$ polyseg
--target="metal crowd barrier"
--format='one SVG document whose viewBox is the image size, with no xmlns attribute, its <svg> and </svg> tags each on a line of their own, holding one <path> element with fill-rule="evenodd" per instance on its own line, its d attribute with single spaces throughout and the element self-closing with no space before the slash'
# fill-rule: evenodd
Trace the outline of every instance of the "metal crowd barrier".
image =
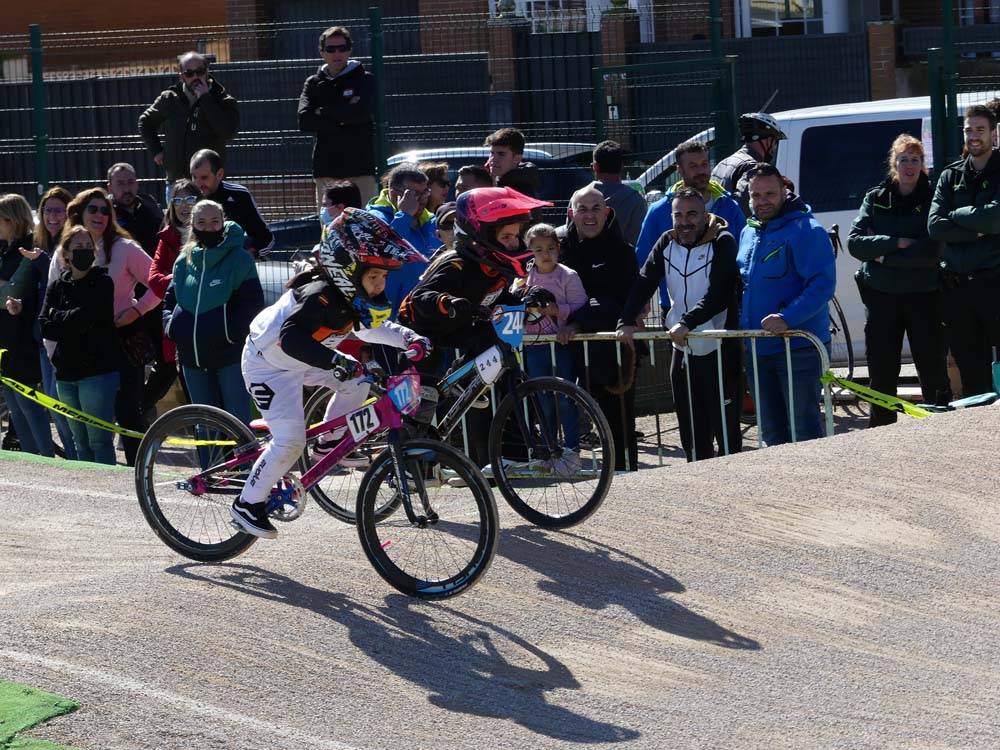
<svg viewBox="0 0 1000 750">
<path fill-rule="evenodd" d="M 688 333 L 689 339 L 749 339 L 751 366 L 757 372 L 757 339 L 767 337 L 783 339 L 788 373 L 789 403 L 789 414 L 792 443 L 797 442 L 796 426 L 792 407 L 794 391 L 791 356 L 791 338 L 807 339 L 820 355 L 821 375 L 830 369 L 829 356 L 825 345 L 812 333 L 799 330 L 790 330 L 778 335 L 762 330 L 709 330 Z M 616 346 L 616 360 L 620 372 L 623 364 L 622 344 L 613 331 L 590 334 L 576 334 L 569 340 L 584 342 L 584 373 L 577 375 L 584 382 L 589 374 L 590 363 L 589 342 L 614 342 Z M 729 438 L 725 412 L 722 346 L 717 346 L 716 356 L 723 434 L 723 454 L 729 455 Z M 828 383 L 822 385 L 826 432 L 827 438 L 834 433 L 833 411 L 831 387 Z M 556 336 L 549 334 L 527 336 L 522 349 L 526 346 L 549 346 L 551 354 L 551 364 L 555 367 Z M 671 341 L 667 331 L 644 331 L 634 333 L 634 340 L 655 341 Z M 690 366 L 685 366 L 689 404 L 690 423 L 693 447 L 695 434 L 694 411 L 691 402 Z M 655 416 L 656 424 L 658 465 L 664 464 L 660 416 L 658 411 Z M 759 406 L 759 378 L 754 378 L 754 403 Z M 656 366 L 655 348 L 650 346 L 650 365 Z M 757 448 L 763 447 L 762 431 L 757 429 Z M 686 365 L 690 350 L 686 347 L 683 353 Z M 611 427 L 625 430 L 630 428 L 624 424 Z M 627 469 L 629 459 L 626 454 Z"/>
</svg>

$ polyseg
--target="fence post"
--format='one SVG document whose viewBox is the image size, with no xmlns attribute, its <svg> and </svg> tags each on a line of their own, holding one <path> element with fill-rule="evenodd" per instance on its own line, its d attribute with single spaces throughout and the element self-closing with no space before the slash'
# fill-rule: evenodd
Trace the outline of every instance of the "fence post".
<svg viewBox="0 0 1000 750">
<path fill-rule="evenodd" d="M 40 198 L 47 188 L 48 182 L 48 136 L 45 123 L 45 98 L 42 63 L 42 46 L 40 26 L 36 24 L 29 25 L 32 78 L 33 132 L 35 144 L 35 172 L 38 198 Z"/>
<path fill-rule="evenodd" d="M 941 167 L 959 158 L 961 146 L 955 124 L 960 115 L 957 105 L 957 85 L 956 62 L 953 27 L 954 20 L 953 5 L 953 0 L 942 0 L 943 9 L 942 40 L 942 53 L 943 91 L 946 102 L 945 153 L 946 161 L 942 163 Z"/>
<path fill-rule="evenodd" d="M 723 56 L 721 42 L 723 20 L 721 10 L 721 0 L 710 0 L 709 9 L 709 21 L 710 41 L 711 57 L 715 59 L 721 59 Z"/>
<path fill-rule="evenodd" d="M 384 43 L 381 12 L 380 7 L 372 6 L 369 10 L 372 65 L 372 71 L 375 81 L 375 129 L 376 140 L 375 145 L 376 169 L 379 176 L 383 175 L 387 169 L 388 149 L 388 127 L 385 100 L 384 54 Z"/>
<path fill-rule="evenodd" d="M 932 137 L 934 173 L 939 176 L 942 169 L 948 163 L 947 154 L 947 138 L 948 122 L 943 84 L 942 49 L 936 47 L 928 49 L 928 66 Z"/>
<path fill-rule="evenodd" d="M 605 140 L 605 123 L 606 105 L 605 100 L 604 77 L 602 68 L 598 67 L 592 69 L 592 92 L 593 114 L 595 122 L 595 141 L 599 143 Z"/>
</svg>

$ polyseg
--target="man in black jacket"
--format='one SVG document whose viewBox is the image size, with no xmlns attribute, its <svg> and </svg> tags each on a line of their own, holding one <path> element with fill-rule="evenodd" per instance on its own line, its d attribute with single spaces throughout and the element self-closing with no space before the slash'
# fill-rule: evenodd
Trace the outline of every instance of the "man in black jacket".
<svg viewBox="0 0 1000 750">
<path fill-rule="evenodd" d="M 945 243 L 942 259 L 943 313 L 950 348 L 961 376 L 963 396 L 967 397 L 993 391 L 991 364 L 995 360 L 994 347 L 1000 347 L 1000 200 L 997 195 L 1000 184 L 1000 155 L 992 149 L 992 134 L 997 124 L 991 109 L 981 105 L 973 105 L 965 111 L 964 133 L 967 156 L 943 169 L 937 183 L 928 218 L 928 230 L 931 238 Z"/>
<path fill-rule="evenodd" d="M 208 72 L 208 62 L 204 56 L 196 52 L 189 52 L 179 57 L 180 81 L 162 92 L 148 109 L 139 117 L 138 124 L 141 135 L 155 163 L 165 168 L 168 186 L 178 179 L 188 176 L 189 160 L 194 153 L 202 149 L 212 149 L 224 160 L 226 146 L 236 135 L 239 125 L 237 102 Z M 162 139 L 157 132 L 163 127 Z"/>
<path fill-rule="evenodd" d="M 269 252 L 273 245 L 273 236 L 248 189 L 241 184 L 224 180 L 225 173 L 220 155 L 210 150 L 204 150 L 196 153 L 191 159 L 190 170 L 192 180 L 201 193 L 202 198 L 214 201 L 222 206 L 225 217 L 239 225 L 244 231 L 251 243 L 247 250 L 256 258 Z"/>
<path fill-rule="evenodd" d="M 572 223 L 559 230 L 561 242 L 561 263 L 577 272 L 589 298 L 587 304 L 571 315 L 560 336 L 564 340 L 574 333 L 590 333 L 614 331 L 639 271 L 633 248 L 623 237 L 613 211 L 607 207 L 604 197 L 596 187 L 586 186 L 572 195 L 569 211 Z M 583 383 L 598 402 L 609 422 L 614 437 L 616 470 L 637 470 L 638 460 L 634 406 L 635 393 L 634 382 L 637 360 L 634 350 L 623 348 L 620 368 L 614 343 L 593 343 L 589 345 L 589 368 L 583 368 L 582 345 L 577 345 L 578 371 L 584 373 Z"/>
<path fill-rule="evenodd" d="M 485 165 L 498 187 L 509 187 L 529 197 L 537 197 L 539 182 L 539 173 L 536 165 L 523 160 L 525 141 L 523 134 L 515 128 L 503 128 L 486 137 L 484 145 L 490 146 L 490 156 Z"/>
<path fill-rule="evenodd" d="M 109 168 L 107 186 L 112 198 L 118 224 L 129 233 L 150 257 L 154 256 L 158 241 L 158 235 L 163 223 L 163 212 L 154 197 L 139 192 L 135 169 L 129 163 L 119 162 Z"/>
<path fill-rule="evenodd" d="M 360 62 L 349 58 L 353 44 L 350 32 L 344 27 L 336 26 L 327 29 L 319 37 L 319 51 L 324 63 L 315 74 L 306 79 L 298 104 L 298 122 L 300 131 L 316 133 L 313 155 L 313 171 L 317 192 L 317 203 L 321 205 L 324 189 L 330 182 L 349 179 L 359 187 L 364 203 L 376 196 L 374 141 L 375 80 L 373 76 L 365 71 Z"/>
</svg>

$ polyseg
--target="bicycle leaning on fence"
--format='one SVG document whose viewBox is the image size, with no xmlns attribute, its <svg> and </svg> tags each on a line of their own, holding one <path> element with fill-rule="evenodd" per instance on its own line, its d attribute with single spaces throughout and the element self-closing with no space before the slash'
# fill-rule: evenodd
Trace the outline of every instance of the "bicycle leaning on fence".
<svg viewBox="0 0 1000 750">
<path fill-rule="evenodd" d="M 409 415 L 405 420 L 418 430 L 445 441 L 451 439 L 470 408 L 483 403 L 488 394 L 494 413 L 489 432 L 489 475 L 512 508 L 527 521 L 548 528 L 565 528 L 585 521 L 599 508 L 607 494 L 614 475 L 614 447 L 610 425 L 595 400 L 578 385 L 557 377 L 530 377 L 523 371 L 517 350 L 524 337 L 525 305 L 480 308 L 475 314 L 477 320 L 492 321 L 497 342 L 475 356 L 460 358 L 436 385 L 444 413 L 435 426 L 419 425 Z M 344 522 L 355 523 L 355 515 L 348 499 L 357 481 L 356 471 L 345 466 L 338 474 L 312 486 L 309 493 L 323 509 Z M 305 408 L 307 424 L 322 416 L 331 391 L 321 390 L 313 394 Z M 598 444 L 593 448 L 571 445 L 577 441 L 572 425 L 590 422 Z M 307 469 L 312 441 L 308 441 L 300 467 Z M 452 476 L 449 482 L 455 486 L 463 480 Z"/>
<path fill-rule="evenodd" d="M 420 377 L 411 369 L 371 385 L 375 397 L 356 411 L 307 429 L 307 440 L 312 443 L 319 435 L 347 426 L 345 434 L 323 458 L 300 476 L 286 474 L 271 491 L 267 506 L 270 519 L 286 523 L 302 516 L 308 493 L 338 467 L 340 460 L 366 443 L 385 434 L 387 443 L 362 476 L 354 509 L 360 541 L 368 559 L 382 577 L 397 590 L 420 599 L 442 599 L 459 594 L 478 581 L 487 570 L 495 553 L 498 533 L 498 513 L 488 482 L 471 460 L 450 445 L 430 438 L 404 438 L 400 430 L 403 416 L 417 409 L 420 402 Z M 154 422 L 139 446 L 135 478 L 140 507 L 148 523 L 167 546 L 190 559 L 206 562 L 225 561 L 247 550 L 258 538 L 240 531 L 229 519 L 229 506 L 241 492 L 268 436 L 257 438 L 247 426 L 223 410 L 205 405 L 186 405 L 172 410 Z"/>
</svg>

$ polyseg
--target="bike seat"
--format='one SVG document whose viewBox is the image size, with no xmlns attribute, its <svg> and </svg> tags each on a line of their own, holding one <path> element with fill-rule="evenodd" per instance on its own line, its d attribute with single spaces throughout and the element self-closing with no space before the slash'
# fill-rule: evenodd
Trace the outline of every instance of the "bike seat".
<svg viewBox="0 0 1000 750">
<path fill-rule="evenodd" d="M 251 421 L 249 426 L 252 430 L 259 431 L 268 431 L 268 425 L 266 420 L 262 418 L 258 418 Z"/>
</svg>

